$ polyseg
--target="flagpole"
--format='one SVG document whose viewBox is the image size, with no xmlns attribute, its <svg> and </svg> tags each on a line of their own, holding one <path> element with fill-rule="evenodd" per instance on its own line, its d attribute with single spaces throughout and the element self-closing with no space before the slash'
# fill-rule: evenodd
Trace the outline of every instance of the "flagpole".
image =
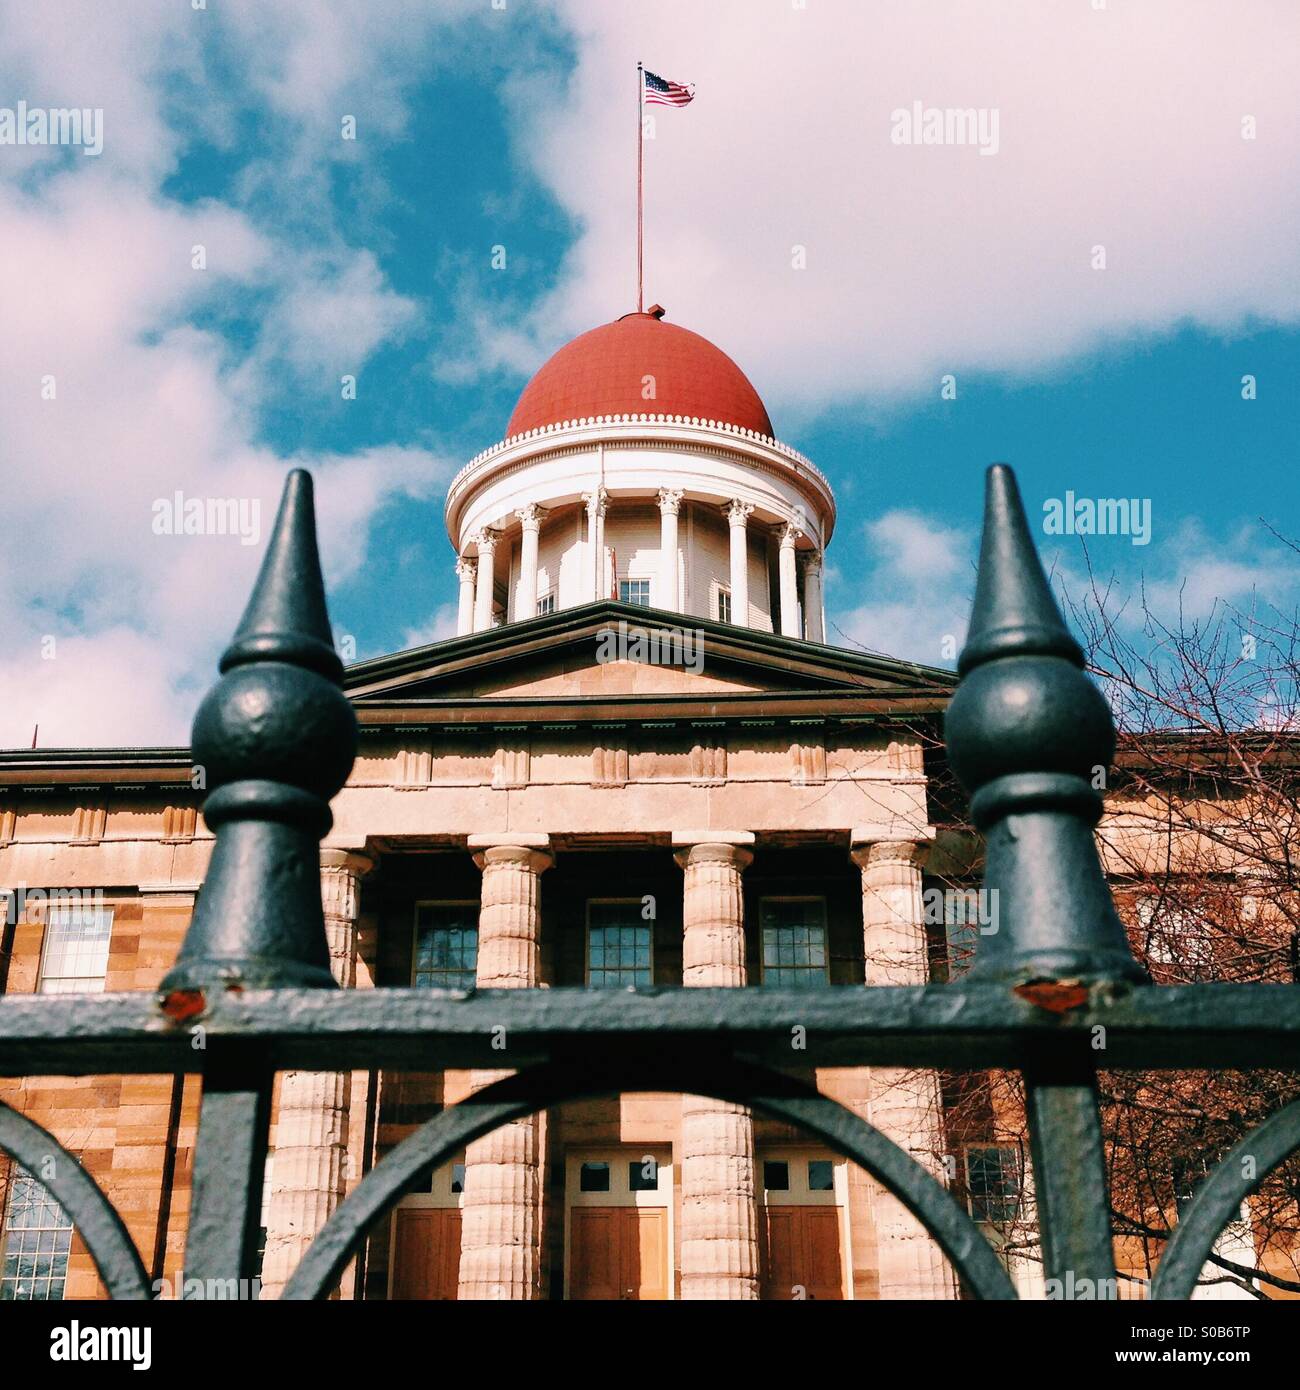
<svg viewBox="0 0 1300 1390">
<path fill-rule="evenodd" d="M 637 69 L 638 73 L 637 172 L 637 313 L 643 312 L 643 210 L 644 206 L 643 183 L 644 138 L 643 121 L 644 80 L 642 63 L 638 62 Z"/>
</svg>

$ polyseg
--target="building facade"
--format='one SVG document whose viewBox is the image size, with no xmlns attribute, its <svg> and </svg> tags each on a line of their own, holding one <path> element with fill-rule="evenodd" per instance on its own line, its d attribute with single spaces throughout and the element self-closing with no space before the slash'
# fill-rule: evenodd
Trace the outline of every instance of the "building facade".
<svg viewBox="0 0 1300 1390">
<path fill-rule="evenodd" d="M 361 748 L 320 858 L 321 888 L 335 976 L 344 988 L 807 987 L 925 982 L 946 950 L 946 924 L 926 909 L 934 883 L 976 882 L 970 839 L 948 827 L 934 791 L 939 722 L 953 674 L 826 644 L 821 560 L 836 520 L 831 486 L 808 460 L 777 440 L 759 396 L 731 359 L 654 308 L 585 334 L 552 357 L 524 391 L 503 441 L 471 461 L 450 485 L 445 515 L 461 589 L 455 638 L 349 667 L 345 685 L 361 726 Z M 379 1224 L 341 1282 L 340 1297 L 374 1299 L 954 1298 L 960 1292 L 939 1249 L 893 1197 L 837 1156 L 736 1106 L 694 1096 L 627 1094 L 560 1106 L 488 1134 Z M 180 946 L 210 851 L 187 749 L 19 751 L 0 755 L 0 882 L 10 890 L 0 968 L 1 991 L 154 990 Z M 263 1296 L 278 1293 L 314 1233 L 378 1158 L 429 1117 L 502 1074 L 436 1070 L 414 1074 L 289 1072 L 278 1077 L 264 1211 Z M 0 1091 L 79 1155 L 123 1215 L 161 1292 L 180 1290 L 198 1095 L 196 1077 L 0 1081 Z M 995 1124 L 955 1152 L 943 1125 L 946 1099 L 934 1074 L 801 1067 L 794 1037 L 789 1068 L 869 1120 L 966 1197 L 976 1218 L 994 1223 L 1022 1193 L 1022 1164 Z M 32 1174 L 8 1169 L 3 1182 L 0 1297 L 95 1297 L 99 1283 L 75 1233 Z"/>
</svg>

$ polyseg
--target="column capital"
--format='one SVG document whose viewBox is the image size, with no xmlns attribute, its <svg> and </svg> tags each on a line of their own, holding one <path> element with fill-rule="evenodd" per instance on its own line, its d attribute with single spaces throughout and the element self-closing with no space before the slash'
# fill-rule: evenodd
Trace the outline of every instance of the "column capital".
<svg viewBox="0 0 1300 1390">
<path fill-rule="evenodd" d="M 475 864 L 482 870 L 488 865 L 503 864 L 514 864 L 540 874 L 554 865 L 554 855 L 550 850 L 549 834 L 508 834 L 480 833 L 467 836 L 467 845 L 473 856 Z"/>
<path fill-rule="evenodd" d="M 721 863 L 743 871 L 753 860 L 752 847 L 755 841 L 754 832 L 740 831 L 675 831 L 672 837 L 675 860 L 683 870 L 702 863 Z"/>
<path fill-rule="evenodd" d="M 805 575 L 812 574 L 821 574 L 823 556 L 821 550 L 813 549 L 803 553 L 801 559 Z"/>
<path fill-rule="evenodd" d="M 721 510 L 731 527 L 742 527 L 746 525 L 749 517 L 755 509 L 753 504 L 745 502 L 740 499 L 732 499 L 722 505 Z"/>
<path fill-rule="evenodd" d="M 492 552 L 500 538 L 500 532 L 490 527 L 485 527 L 473 533 L 469 539 L 476 547 L 481 556 L 486 552 Z"/>
<path fill-rule="evenodd" d="M 594 490 L 583 493 L 582 499 L 589 516 L 597 515 L 602 517 L 605 513 L 609 502 L 609 494 L 603 486 Z"/>
<path fill-rule="evenodd" d="M 657 494 L 658 506 L 662 514 L 677 515 L 684 496 L 684 491 L 680 489 L 660 488 Z"/>
<path fill-rule="evenodd" d="M 530 503 L 514 511 L 524 531 L 538 531 L 541 523 L 546 514 L 546 509 L 536 503 Z"/>
<path fill-rule="evenodd" d="M 780 544 L 782 548 L 793 548 L 796 544 L 805 534 L 802 528 L 793 521 L 784 524 L 780 532 Z"/>
<path fill-rule="evenodd" d="M 323 845 L 320 850 L 320 869 L 325 870 L 347 870 L 360 879 L 375 868 L 377 861 L 375 856 L 365 851 L 344 847 Z"/>
<path fill-rule="evenodd" d="M 477 564 L 472 558 L 462 555 L 457 560 L 454 567 L 454 571 L 460 583 L 472 582 L 476 576 Z"/>
<path fill-rule="evenodd" d="M 936 833 L 933 826 L 883 825 L 856 827 L 851 831 L 851 858 L 862 869 L 885 864 L 901 865 L 921 869 L 928 857 Z"/>
</svg>

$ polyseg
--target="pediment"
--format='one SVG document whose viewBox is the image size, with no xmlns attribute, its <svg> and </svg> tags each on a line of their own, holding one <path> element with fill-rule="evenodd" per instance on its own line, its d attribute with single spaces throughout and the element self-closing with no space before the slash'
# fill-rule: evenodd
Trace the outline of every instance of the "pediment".
<svg viewBox="0 0 1300 1390">
<path fill-rule="evenodd" d="M 356 704 L 444 701 L 561 699 L 647 696 L 665 698 L 840 691 L 880 692 L 894 689 L 946 693 L 954 679 L 949 673 L 717 623 L 697 622 L 673 615 L 607 601 L 357 664 L 348 669 L 344 686 Z"/>
</svg>

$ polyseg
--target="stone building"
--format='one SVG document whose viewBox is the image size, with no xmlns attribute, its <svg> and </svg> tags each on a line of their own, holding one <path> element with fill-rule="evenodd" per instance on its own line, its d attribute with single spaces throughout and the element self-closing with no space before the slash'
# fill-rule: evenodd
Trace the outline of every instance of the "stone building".
<svg viewBox="0 0 1300 1390">
<path fill-rule="evenodd" d="M 665 321 L 658 306 L 582 335 L 547 361 L 523 393 L 502 442 L 470 461 L 449 487 L 445 516 L 461 587 L 457 637 L 349 667 L 345 684 L 361 725 L 361 749 L 321 857 L 322 895 L 336 977 L 346 987 L 803 987 L 924 982 L 943 946 L 922 911 L 928 872 L 963 873 L 960 846 L 937 825 L 931 772 L 952 674 L 827 644 L 821 574 L 836 515 L 831 485 L 807 458 L 777 440 L 762 401 L 738 367 L 708 341 Z M 565 1105 L 487 1135 L 380 1224 L 340 1285 L 343 1298 L 950 1298 L 958 1293 L 948 1264 L 919 1226 L 865 1174 L 794 1132 L 712 1099 L 638 1094 Z M 12 893 L 0 952 L 0 991 L 153 990 L 176 955 L 210 851 L 185 748 L 0 753 L 0 880 Z M 287 1074 L 278 1079 L 264 1214 L 263 1287 L 278 1292 L 315 1230 L 376 1159 L 433 1114 L 498 1073 Z M 172 1288 L 181 1275 L 197 1107 L 197 1078 L 34 1079 L 0 1090 L 77 1153 L 122 1213 L 154 1278 Z M 814 1080 L 960 1189 L 977 1219 L 992 1219 L 1020 1190 L 1018 1157 L 990 1132 L 981 1144 L 948 1154 L 938 1082 L 929 1075 L 818 1068 Z M 94 1297 L 98 1280 L 73 1231 L 32 1175 L 4 1170 L 1 1297 Z"/>
</svg>

